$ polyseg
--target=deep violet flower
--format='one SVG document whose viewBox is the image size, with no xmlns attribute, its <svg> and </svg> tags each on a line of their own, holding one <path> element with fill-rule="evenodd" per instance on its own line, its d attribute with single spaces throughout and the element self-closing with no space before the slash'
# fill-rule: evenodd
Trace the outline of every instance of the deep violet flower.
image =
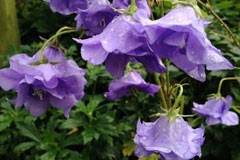
<svg viewBox="0 0 240 160">
<path fill-rule="evenodd" d="M 135 151 L 136 156 L 140 158 L 145 157 L 153 153 L 161 154 L 161 159 L 168 160 L 187 160 L 191 159 L 196 156 L 201 156 L 201 146 L 203 145 L 204 139 L 203 134 L 204 136 L 204 127 L 194 129 L 186 122 L 181 118 L 176 118 L 173 122 L 169 122 L 169 117 L 162 116 L 154 122 L 145 122 L 141 123 L 139 119 L 137 126 L 137 132 L 135 136 L 134 141 L 137 145 Z"/>
<path fill-rule="evenodd" d="M 237 125 L 239 124 L 239 119 L 237 114 L 229 110 L 231 106 L 232 101 L 232 97 L 231 96 L 227 96 L 226 99 L 222 98 L 217 98 L 219 99 L 213 98 L 211 99 L 204 104 L 203 105 L 195 103 L 193 103 L 194 106 L 193 111 L 204 117 L 206 117 L 206 123 L 209 125 L 213 125 L 218 124 L 220 123 L 228 126 Z"/>
<path fill-rule="evenodd" d="M 125 76 L 110 83 L 109 88 L 109 93 L 108 91 L 105 95 L 108 99 L 112 100 L 116 100 L 119 99 L 124 96 L 129 96 L 131 93 L 131 89 L 133 89 L 134 88 L 152 95 L 158 91 L 159 90 L 159 86 L 145 82 L 141 75 L 135 72 L 130 72 L 125 75 Z"/>
<path fill-rule="evenodd" d="M 192 7 L 186 6 L 179 6 L 172 10 L 166 15 L 158 20 L 152 21 L 151 20 L 142 18 L 140 21 L 145 27 L 148 37 L 149 42 L 152 49 L 155 54 L 162 58 L 170 59 L 177 67 L 181 69 L 193 78 L 201 81 L 205 81 L 206 77 L 205 72 L 205 65 L 208 70 L 212 70 L 233 69 L 232 64 L 226 59 L 222 55 L 220 50 L 214 47 L 208 39 L 205 30 L 206 25 L 207 27 L 208 22 L 199 18 Z"/>
<path fill-rule="evenodd" d="M 125 67 L 128 62 L 139 62 L 143 64 L 146 69 L 150 72 L 165 72 L 166 70 L 163 64 L 159 58 L 155 55 L 149 47 L 142 24 L 137 21 L 140 17 L 146 18 L 146 16 L 150 16 L 149 11 L 143 9 L 139 9 L 137 13 L 132 16 L 126 15 L 122 15 L 114 18 L 112 22 L 106 27 L 104 31 L 100 34 L 84 40 L 79 39 L 75 39 L 75 41 L 82 44 L 81 53 L 83 59 L 86 60 L 95 65 L 101 64 L 105 62 L 106 69 L 115 77 L 120 77 L 124 75 L 124 71 Z M 141 4 L 139 0 L 137 2 L 138 8 L 146 8 L 147 5 L 145 0 L 141 0 Z"/>
<path fill-rule="evenodd" d="M 71 109 L 84 95 L 84 86 L 86 83 L 84 76 L 86 71 L 80 68 L 73 60 L 68 60 L 64 57 L 63 52 L 59 49 L 54 48 L 47 46 L 43 52 L 44 57 L 47 59 L 48 63 L 44 64 L 38 64 L 38 53 L 31 57 L 30 57 L 25 54 L 18 54 L 10 58 L 10 68 L 5 68 L 0 70 L 0 85 L 5 91 L 12 90 L 17 92 L 17 99 L 12 101 L 20 108 L 23 104 L 33 116 L 38 116 L 46 112 L 48 104 L 50 104 L 54 107 L 64 110 L 65 117 L 69 117 L 69 113 Z"/>
</svg>

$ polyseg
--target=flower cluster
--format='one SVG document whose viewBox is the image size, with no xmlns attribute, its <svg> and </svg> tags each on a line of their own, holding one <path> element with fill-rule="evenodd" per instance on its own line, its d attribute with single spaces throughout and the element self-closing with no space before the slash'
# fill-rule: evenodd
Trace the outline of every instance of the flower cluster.
<svg viewBox="0 0 240 160">
<path fill-rule="evenodd" d="M 208 70 L 234 69 L 233 68 L 232 64 L 222 56 L 221 52 L 213 46 L 207 38 L 205 31 L 208 22 L 199 18 L 192 7 L 180 6 L 174 9 L 160 19 L 153 21 L 149 19 L 149 8 L 146 7 L 146 1 L 142 0 L 137 6 L 139 9 L 133 16 L 127 15 L 120 15 L 115 17 L 110 24 L 106 27 L 102 33 L 88 39 L 80 40 L 75 39 L 77 42 L 82 44 L 81 54 L 84 59 L 95 65 L 105 63 L 106 68 L 113 76 L 118 77 L 123 76 L 125 66 L 129 62 L 141 62 L 149 72 L 157 72 L 161 73 L 166 71 L 166 68 L 160 60 L 160 58 L 169 59 L 179 68 L 195 79 L 201 81 L 205 81 L 206 77 L 205 72 L 205 65 Z"/>
<path fill-rule="evenodd" d="M 208 39 L 205 30 L 209 22 L 201 18 L 196 11 L 194 7 L 179 5 L 164 16 L 159 19 L 155 20 L 150 19 L 151 12 L 146 0 L 113 0 L 112 3 L 107 0 L 96 1 L 92 0 L 82 2 L 73 6 L 73 2 L 69 0 L 65 0 L 65 4 L 54 3 L 54 0 L 50 1 L 50 5 L 53 10 L 66 15 L 70 13 L 76 13 L 77 29 L 83 28 L 87 30 L 87 35 L 92 37 L 85 39 L 74 39 L 77 43 L 81 44 L 81 55 L 83 59 L 94 65 L 104 64 L 108 72 L 117 79 L 110 83 L 109 91 L 104 94 L 109 100 L 117 100 L 124 96 L 129 96 L 132 89 L 137 89 L 152 95 L 157 92 L 161 87 L 145 82 L 141 75 L 133 71 L 126 73 L 126 66 L 130 63 L 141 63 L 148 72 L 152 73 L 154 72 L 163 73 L 168 70 L 162 62 L 163 59 L 168 59 L 177 67 L 196 80 L 203 82 L 206 80 L 205 68 L 208 70 L 217 70 L 234 69 L 233 65 L 225 58 L 222 55 L 220 50 L 214 47 Z M 171 111 L 158 119 L 154 122 L 144 123 L 138 122 L 136 135 L 134 140 L 137 145 L 135 152 L 139 158 L 145 157 L 153 153 L 159 153 L 162 159 L 171 160 L 184 160 L 191 159 L 196 156 L 201 156 L 201 147 L 204 141 L 204 128 L 193 129 L 190 125 L 180 117 L 177 110 L 175 111 Z M 194 102 L 194 111 L 207 118 L 206 122 L 210 125 L 220 123 L 227 125 L 234 125 L 238 124 L 238 116 L 233 112 L 228 111 L 231 103 L 231 97 L 227 97 L 226 100 L 222 98 L 218 99 L 212 99 L 202 106 Z M 177 107 L 179 99 L 175 102 L 174 107 Z M 64 5 L 66 9 L 59 9 Z"/>
<path fill-rule="evenodd" d="M 39 62 L 38 58 L 39 52 L 32 57 L 30 57 L 25 54 L 18 54 L 10 58 L 10 68 L 0 69 L 0 85 L 5 91 L 12 90 L 17 91 L 17 98 L 14 100 L 10 100 L 17 106 L 21 107 L 23 104 L 33 116 L 38 116 L 46 112 L 48 104 L 50 104 L 55 107 L 63 110 L 65 117 L 69 117 L 69 113 L 71 109 L 84 95 L 84 86 L 86 83 L 84 76 L 86 71 L 80 68 L 75 62 L 71 60 L 67 60 L 62 51 L 59 49 L 48 46 L 44 49 L 43 54 L 46 59 L 47 63 L 42 64 L 38 64 Z"/>
</svg>

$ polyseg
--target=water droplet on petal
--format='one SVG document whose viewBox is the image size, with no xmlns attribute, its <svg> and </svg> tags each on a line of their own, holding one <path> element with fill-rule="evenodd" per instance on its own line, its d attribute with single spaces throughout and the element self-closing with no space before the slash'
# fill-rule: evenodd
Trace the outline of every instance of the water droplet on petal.
<svg viewBox="0 0 240 160">
<path fill-rule="evenodd" d="M 104 40 L 104 41 L 101 42 L 104 44 L 108 44 L 108 42 Z"/>
<path fill-rule="evenodd" d="M 184 20 L 182 18 L 178 18 L 178 22 L 182 22 Z"/>
<path fill-rule="evenodd" d="M 147 137 L 143 136 L 145 137 L 142 137 L 143 140 L 147 140 Z"/>
</svg>

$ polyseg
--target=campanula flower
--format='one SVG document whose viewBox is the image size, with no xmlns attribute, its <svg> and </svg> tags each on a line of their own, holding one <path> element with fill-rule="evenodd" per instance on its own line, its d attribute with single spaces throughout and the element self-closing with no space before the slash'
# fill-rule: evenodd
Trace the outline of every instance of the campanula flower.
<svg viewBox="0 0 240 160">
<path fill-rule="evenodd" d="M 111 8 L 111 3 L 107 0 L 60 0 L 62 1 L 56 0 L 47 0 L 52 10 L 52 11 L 57 12 L 64 15 L 77 14 L 76 18 L 75 16 L 75 20 L 77 23 L 76 29 L 80 29 L 82 28 L 87 30 L 87 32 L 86 32 L 88 35 L 97 34 L 101 33 L 104 28 L 108 25 L 114 17 L 115 16 L 119 14 Z"/>
<path fill-rule="evenodd" d="M 140 22 L 145 26 L 145 29 L 148 36 L 149 43 L 152 49 L 155 54 L 162 58 L 170 59 L 176 66 L 185 72 L 193 78 L 201 81 L 205 81 L 206 77 L 205 72 L 205 65 L 208 70 L 214 70 L 233 69 L 232 65 L 227 59 L 223 57 L 220 50 L 214 47 L 208 39 L 206 34 L 205 29 L 208 23 L 206 20 L 200 19 L 192 7 L 188 6 L 179 6 L 172 10 L 165 16 L 157 20 L 152 21 L 148 19 L 144 19 L 142 18 Z"/>
<path fill-rule="evenodd" d="M 209 125 L 213 125 L 218 124 L 220 123 L 228 126 L 237 125 L 239 124 L 239 119 L 236 113 L 229 111 L 232 102 L 232 98 L 231 96 L 227 96 L 226 99 L 222 98 L 213 98 L 208 101 L 204 104 L 203 105 L 195 103 L 193 103 L 194 106 L 193 111 L 204 117 L 206 117 L 206 123 Z"/>
<path fill-rule="evenodd" d="M 75 20 L 77 23 L 77 29 L 83 28 L 88 30 L 87 34 L 90 35 L 94 34 L 98 34 L 102 32 L 105 27 L 111 22 L 114 17 L 115 16 L 119 14 L 111 8 L 111 3 L 107 0 L 89 0 L 88 4 L 86 9 L 78 9 L 77 15 L 75 19 Z"/>
<path fill-rule="evenodd" d="M 125 67 L 128 62 L 138 62 L 142 63 L 145 68 L 150 72 L 157 72 L 161 73 L 166 71 L 166 69 L 161 61 L 152 51 L 148 44 L 147 39 L 145 35 L 145 31 L 141 23 L 136 20 L 141 18 L 138 17 L 147 18 L 144 16 L 150 16 L 149 11 L 144 9 L 140 9 L 132 16 L 126 15 L 122 15 L 115 17 L 112 21 L 104 30 L 101 34 L 92 37 L 84 40 L 80 39 L 75 39 L 76 42 L 82 44 L 81 53 L 83 59 L 95 65 L 101 64 L 105 62 L 106 69 L 110 72 L 113 76 L 118 78 L 123 76 Z M 137 2 L 138 8 L 146 8 L 147 5 L 145 0 L 141 0 L 141 4 L 139 0 Z"/>
<path fill-rule="evenodd" d="M 185 121 L 181 118 L 175 118 L 171 123 L 168 117 L 162 116 L 154 122 L 142 122 L 138 121 L 137 128 L 137 132 L 135 136 L 134 141 L 137 145 L 135 151 L 136 156 L 142 158 L 154 153 L 160 154 L 161 159 L 168 160 L 187 160 L 191 159 L 196 156 L 201 156 L 201 146 L 203 145 L 204 139 L 203 135 L 204 135 L 204 127 L 194 129 Z"/>
<path fill-rule="evenodd" d="M 71 109 L 84 95 L 84 86 L 86 83 L 84 76 L 86 71 L 80 68 L 73 60 L 67 60 L 60 49 L 54 48 L 48 46 L 44 49 L 43 53 L 46 63 L 42 64 L 38 63 L 38 56 L 39 52 L 32 57 L 30 57 L 25 54 L 18 54 L 10 58 L 10 68 L 5 68 L 0 70 L 0 85 L 5 91 L 12 90 L 17 91 L 17 98 L 13 101 L 16 105 L 20 107 L 24 105 L 30 113 L 34 116 L 38 116 L 46 112 L 48 104 L 50 104 L 54 107 L 64 110 L 65 117 L 69 117 L 69 113 Z"/>
<path fill-rule="evenodd" d="M 119 99 L 124 96 L 129 96 L 131 93 L 131 89 L 135 88 L 136 89 L 140 91 L 142 91 L 152 95 L 158 91 L 159 90 L 159 86 L 145 82 L 145 81 L 141 76 L 141 75 L 135 72 L 130 72 L 125 75 L 125 76 L 110 83 L 109 88 L 109 93 L 108 91 L 105 95 L 108 99 L 112 100 L 116 100 Z"/>
</svg>

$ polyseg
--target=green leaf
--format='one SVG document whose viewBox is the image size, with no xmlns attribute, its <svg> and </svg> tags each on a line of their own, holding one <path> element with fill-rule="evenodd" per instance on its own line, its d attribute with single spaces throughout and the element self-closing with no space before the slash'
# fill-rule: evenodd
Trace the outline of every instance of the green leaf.
<svg viewBox="0 0 240 160">
<path fill-rule="evenodd" d="M 80 134 L 75 134 L 73 135 L 62 138 L 64 139 L 61 141 L 62 147 L 67 147 L 73 145 L 79 145 L 83 143 L 82 138 Z"/>
<path fill-rule="evenodd" d="M 27 137 L 37 142 L 41 142 L 41 138 L 40 134 L 37 129 L 34 123 L 32 122 L 30 122 L 26 124 L 24 123 L 17 123 L 17 127 L 20 131 L 20 132 L 22 135 Z"/>
<path fill-rule="evenodd" d="M 77 119 L 69 119 L 65 121 L 64 121 L 60 127 L 61 128 L 66 129 L 70 129 L 75 128 L 81 126 L 81 121 Z"/>
<path fill-rule="evenodd" d="M 56 154 L 56 153 L 51 152 L 47 152 L 41 156 L 40 159 L 41 160 L 55 160 Z"/>
<path fill-rule="evenodd" d="M 37 144 L 34 142 L 24 142 L 22 143 L 21 143 L 14 148 L 14 152 L 22 153 L 23 152 L 31 148 Z"/>
<path fill-rule="evenodd" d="M 4 115 L 0 115 L 0 131 L 2 131 L 10 126 L 12 122 L 12 119 L 8 116 Z"/>
<path fill-rule="evenodd" d="M 136 145 L 133 141 L 129 141 L 125 143 L 124 143 L 122 152 L 124 156 L 131 156 L 136 146 Z"/>
<path fill-rule="evenodd" d="M 100 136 L 98 132 L 91 126 L 87 127 L 82 133 L 83 139 L 83 143 L 86 144 L 91 141 L 95 138 L 97 140 L 99 137 Z"/>
<path fill-rule="evenodd" d="M 159 160 L 159 155 L 155 154 L 153 154 L 147 157 L 138 159 L 139 160 Z"/>
</svg>

